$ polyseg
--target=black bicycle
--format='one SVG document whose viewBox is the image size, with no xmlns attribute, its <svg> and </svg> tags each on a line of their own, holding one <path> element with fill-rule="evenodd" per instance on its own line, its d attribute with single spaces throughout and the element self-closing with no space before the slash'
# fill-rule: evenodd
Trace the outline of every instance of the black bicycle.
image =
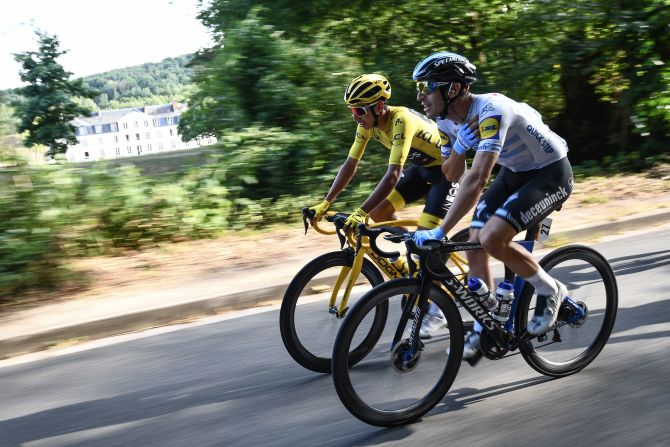
<svg viewBox="0 0 670 447">
<path fill-rule="evenodd" d="M 399 278 L 409 275 L 409 269 L 398 252 L 393 258 L 381 256 L 376 240 L 380 233 L 376 230 L 383 228 L 383 232 L 402 234 L 406 232 L 405 227 L 417 227 L 417 220 L 400 220 L 377 223 L 362 227 L 356 232 L 344 233 L 343 229 L 348 214 L 329 212 L 322 220 L 332 224 L 333 229 L 321 228 L 317 221 L 311 225 L 318 233 L 338 236 L 341 249 L 323 254 L 306 264 L 295 276 L 285 291 L 281 305 L 279 322 L 282 340 L 288 352 L 297 363 L 315 372 L 330 373 L 332 344 L 341 323 L 350 308 L 364 292 L 383 282 L 385 278 Z M 370 326 L 368 335 L 357 340 L 350 356 L 351 361 L 364 357 L 373 347 L 383 328 L 387 311 L 383 304 L 375 309 L 374 323 Z M 467 261 L 455 252 L 449 259 L 460 278 L 467 280 Z M 470 231 L 466 228 L 453 235 L 455 240 L 467 241 Z M 306 232 L 313 216 L 306 207 L 302 212 Z"/>
<path fill-rule="evenodd" d="M 390 427 L 415 421 L 428 412 L 443 399 L 454 381 L 460 367 L 463 353 L 463 321 L 457 303 L 484 327 L 480 337 L 480 354 L 491 360 L 502 358 L 518 349 L 527 363 L 537 371 L 548 376 L 561 377 L 576 373 L 593 361 L 606 344 L 615 322 L 618 298 L 616 278 L 607 260 L 592 248 L 581 245 L 570 245 L 554 250 L 541 259 L 540 264 L 549 274 L 567 286 L 569 294 L 561 305 L 557 322 L 544 334 L 530 335 L 525 328 L 533 314 L 536 298 L 532 286 L 506 268 L 505 276 L 515 283 L 515 297 L 508 322 L 497 322 L 442 261 L 450 252 L 481 249 L 480 243 L 444 241 L 430 241 L 424 246 L 417 246 L 408 234 L 385 237 L 396 242 L 405 241 L 409 260 L 414 253 L 419 259 L 419 277 L 395 279 L 379 285 L 368 292 L 351 308 L 336 337 L 332 357 L 332 374 L 337 393 L 346 408 L 356 417 L 369 424 Z M 384 329 L 375 340 L 375 346 L 354 364 L 349 357 L 350 348 L 361 335 L 368 332 L 371 322 L 371 314 L 381 304 L 389 309 Z M 441 334 L 426 341 L 419 339 L 419 330 L 430 300 L 437 304 L 445 316 L 447 323 Z M 520 242 L 531 251 L 540 228 L 533 228 L 527 232 L 525 240 Z"/>
</svg>

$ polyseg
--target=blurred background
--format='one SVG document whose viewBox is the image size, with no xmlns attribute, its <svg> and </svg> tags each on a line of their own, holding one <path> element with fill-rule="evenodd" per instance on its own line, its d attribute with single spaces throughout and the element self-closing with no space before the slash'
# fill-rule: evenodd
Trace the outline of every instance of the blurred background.
<svg viewBox="0 0 670 447">
<path fill-rule="evenodd" d="M 474 93 L 498 92 L 532 105 L 570 146 L 569 156 L 578 177 L 644 171 L 667 161 L 670 136 L 670 6 L 666 0 L 499 1 L 441 2 L 238 0 L 216 0 L 200 4 L 198 18 L 211 35 L 212 46 L 161 64 L 75 79 L 54 60 L 59 54 L 58 39 L 46 30 L 40 34 L 41 50 L 23 53 L 22 79 L 28 86 L 0 91 L 0 301 L 24 290 L 57 287 L 73 278 L 66 261 L 74 258 L 114 255 L 166 243 L 218 237 L 230 232 L 265 231 L 269 225 L 295 223 L 300 207 L 320 202 L 350 148 L 355 127 L 341 97 L 351 78 L 370 71 L 384 74 L 393 85 L 391 104 L 419 109 L 411 76 L 414 66 L 432 51 L 453 51 L 468 57 L 479 69 Z M 71 105 L 60 118 L 107 108 L 136 107 L 175 100 L 189 104 L 178 128 L 183 140 L 215 135 L 218 144 L 167 158 L 156 155 L 78 164 L 64 161 L 60 143 L 73 137 L 71 126 L 61 126 L 44 139 L 38 130 L 51 114 L 49 107 Z M 338 209 L 346 210 L 366 196 L 386 169 L 388 154 L 371 143 L 354 182 L 338 201 Z M 45 67 L 49 67 L 58 88 L 52 104 L 45 107 Z M 53 64 L 31 64 L 50 51 Z M 51 154 L 55 162 L 45 163 L 45 154 Z"/>
</svg>

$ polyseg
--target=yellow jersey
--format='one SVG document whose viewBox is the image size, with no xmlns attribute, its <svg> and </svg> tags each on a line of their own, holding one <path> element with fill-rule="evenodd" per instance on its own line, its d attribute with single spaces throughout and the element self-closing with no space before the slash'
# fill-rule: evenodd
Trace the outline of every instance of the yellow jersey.
<svg viewBox="0 0 670 447">
<path fill-rule="evenodd" d="M 441 146 L 449 144 L 447 135 L 439 130 L 436 123 L 414 110 L 404 107 L 396 107 L 388 106 L 389 120 L 385 129 L 374 128 L 367 130 L 359 125 L 356 130 L 356 135 L 348 156 L 360 160 L 370 139 L 375 139 L 390 151 L 389 164 L 405 165 L 406 160 L 414 164 L 428 167 L 442 165 Z"/>
</svg>

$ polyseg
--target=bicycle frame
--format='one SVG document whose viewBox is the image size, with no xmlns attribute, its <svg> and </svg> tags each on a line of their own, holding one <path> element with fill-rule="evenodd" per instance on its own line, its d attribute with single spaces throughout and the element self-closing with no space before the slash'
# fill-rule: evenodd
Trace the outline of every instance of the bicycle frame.
<svg viewBox="0 0 670 447">
<path fill-rule="evenodd" d="M 401 253 L 385 253 L 376 247 L 375 243 L 370 241 L 370 236 L 352 232 L 344 234 L 343 230 L 344 214 L 330 212 L 326 216 L 337 226 L 335 230 L 328 231 L 320 227 L 318 222 L 313 222 L 312 226 L 317 232 L 327 235 L 337 234 L 343 249 L 347 243 L 349 251 L 354 247 L 351 267 L 343 267 L 336 280 L 329 301 L 329 311 L 339 318 L 343 318 L 347 311 L 349 298 L 361 272 L 365 255 L 369 258 L 381 271 L 389 279 L 399 278 L 407 276 L 409 270 L 406 262 L 401 270 L 387 259 L 394 257 L 399 257 Z M 368 230 L 379 230 L 392 228 L 417 227 L 418 221 L 406 219 L 374 223 L 361 226 L 360 231 L 364 228 Z M 451 253 L 450 258 L 464 277 L 467 271 L 467 261 L 457 253 Z M 337 298 L 345 281 L 347 282 L 340 302 L 337 306 Z M 305 227 L 307 230 L 307 223 L 305 219 Z"/>
<path fill-rule="evenodd" d="M 414 300 L 420 311 L 414 315 L 414 322 L 410 335 L 410 345 L 415 345 L 419 339 L 418 335 L 420 324 L 427 309 L 427 304 L 430 290 L 434 281 L 439 281 L 482 327 L 487 329 L 489 334 L 495 341 L 498 346 L 504 347 L 508 350 L 514 350 L 534 337 L 526 332 L 519 334 L 515 334 L 515 318 L 522 291 L 525 285 L 526 281 L 512 272 L 506 265 L 504 278 L 514 283 L 514 298 L 510 311 L 510 316 L 507 321 L 502 323 L 495 320 L 490 316 L 489 311 L 482 306 L 477 299 L 446 265 L 442 264 L 439 260 L 439 253 L 447 253 L 451 255 L 456 251 L 462 251 L 482 249 L 481 244 L 472 242 L 460 243 L 451 242 L 440 246 L 439 250 L 435 250 L 435 244 L 419 247 L 411 239 L 406 241 L 407 253 L 415 253 L 419 255 L 421 264 L 420 274 L 421 282 L 419 296 Z M 536 241 L 540 240 L 540 235 L 548 235 L 550 224 L 551 223 L 541 223 L 527 230 L 524 240 L 516 241 L 531 253 Z M 414 304 L 407 302 L 393 341 L 394 347 L 400 340 Z M 574 311 L 574 315 L 568 322 L 581 318 L 585 313 L 578 304 L 568 297 L 567 301 Z"/>
</svg>

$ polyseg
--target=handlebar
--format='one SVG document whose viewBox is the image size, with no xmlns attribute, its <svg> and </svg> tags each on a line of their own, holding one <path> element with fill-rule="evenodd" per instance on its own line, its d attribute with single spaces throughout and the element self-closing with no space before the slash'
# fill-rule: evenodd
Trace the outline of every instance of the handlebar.
<svg viewBox="0 0 670 447">
<path fill-rule="evenodd" d="M 401 237 L 404 235 L 409 235 L 410 240 L 412 235 L 402 228 L 386 226 L 376 228 L 372 228 L 362 223 L 358 225 L 356 252 L 361 248 L 363 236 L 367 236 L 371 247 L 376 253 L 385 258 L 396 258 L 400 256 L 400 251 L 388 252 L 381 249 L 377 244 L 377 238 L 384 233 L 392 233 L 384 238 L 390 240 L 388 237 Z"/>
<path fill-rule="evenodd" d="M 306 207 L 301 209 L 303 217 L 303 222 L 306 234 L 310 224 L 319 233 L 327 235 L 337 234 L 341 247 L 344 247 L 346 240 L 346 236 L 343 229 L 345 222 L 349 215 L 345 213 L 341 213 L 327 212 L 324 216 L 325 220 L 333 223 L 335 227 L 335 231 L 325 230 L 319 226 L 318 221 L 314 221 L 315 212 Z"/>
</svg>

